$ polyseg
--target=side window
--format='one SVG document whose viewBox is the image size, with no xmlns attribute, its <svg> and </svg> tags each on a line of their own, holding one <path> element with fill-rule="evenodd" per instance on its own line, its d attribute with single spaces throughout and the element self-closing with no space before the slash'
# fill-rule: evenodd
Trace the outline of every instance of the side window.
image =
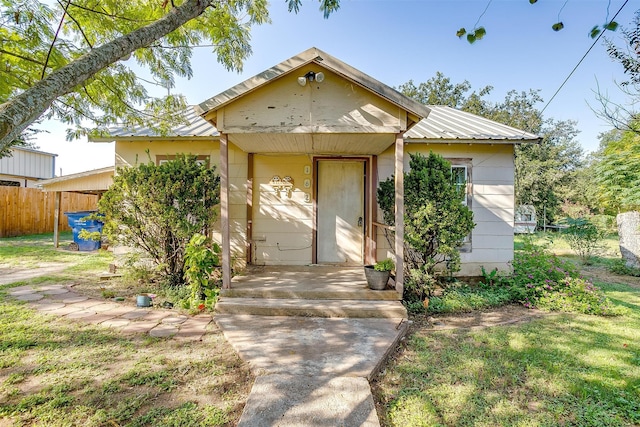
<svg viewBox="0 0 640 427">
<path fill-rule="evenodd" d="M 460 191 L 466 194 L 462 201 L 463 205 L 468 206 L 468 202 L 467 179 L 467 165 L 452 165 L 452 178 L 454 186 Z"/>
<path fill-rule="evenodd" d="M 453 184 L 459 189 L 464 192 L 465 196 L 462 200 L 462 204 L 470 209 L 472 208 L 472 198 L 473 194 L 472 192 L 473 188 L 472 183 L 472 159 L 457 159 L 446 159 L 451 163 L 452 177 Z M 470 234 L 464 238 L 462 246 L 459 248 L 460 252 L 471 252 L 472 246 L 472 235 Z"/>
<path fill-rule="evenodd" d="M 156 155 L 156 165 L 161 165 L 175 159 L 176 155 Z M 210 165 L 210 156 L 206 155 L 198 155 L 196 161 L 197 164 L 204 165 L 207 167 L 211 166 Z"/>
</svg>

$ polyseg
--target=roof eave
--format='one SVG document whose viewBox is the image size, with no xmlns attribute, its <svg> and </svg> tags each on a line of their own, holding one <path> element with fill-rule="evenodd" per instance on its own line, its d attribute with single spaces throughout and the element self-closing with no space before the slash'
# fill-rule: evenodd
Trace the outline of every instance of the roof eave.
<svg viewBox="0 0 640 427">
<path fill-rule="evenodd" d="M 405 143 L 422 143 L 445 144 L 491 144 L 514 145 L 525 143 L 540 143 L 543 138 L 531 139 L 521 139 L 499 138 L 492 139 L 488 138 L 484 139 L 460 138 L 404 138 Z"/>
<path fill-rule="evenodd" d="M 121 136 L 99 137 L 90 137 L 88 142 L 106 142 L 129 141 L 163 141 L 186 140 L 197 140 L 214 141 L 219 140 L 219 135 L 207 136 L 193 136 L 178 135 L 174 136 L 162 136 L 164 137 L 156 136 Z"/>
</svg>

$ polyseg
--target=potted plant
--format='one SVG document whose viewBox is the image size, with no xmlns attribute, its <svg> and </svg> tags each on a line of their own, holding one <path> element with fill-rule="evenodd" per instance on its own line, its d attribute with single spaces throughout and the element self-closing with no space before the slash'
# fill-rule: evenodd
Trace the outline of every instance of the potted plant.
<svg viewBox="0 0 640 427">
<path fill-rule="evenodd" d="M 369 288 L 373 290 L 383 290 L 386 288 L 390 273 L 395 267 L 393 260 L 389 258 L 385 259 L 386 260 L 379 261 L 374 265 L 365 265 L 365 275 Z"/>
</svg>

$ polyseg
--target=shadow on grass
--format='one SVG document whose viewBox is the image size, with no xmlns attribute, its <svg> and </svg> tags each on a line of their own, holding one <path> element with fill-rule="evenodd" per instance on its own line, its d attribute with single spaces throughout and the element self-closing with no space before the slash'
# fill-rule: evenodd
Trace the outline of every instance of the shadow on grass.
<svg viewBox="0 0 640 427">
<path fill-rule="evenodd" d="M 33 312 L 20 302 L 12 300 L 0 293 L 0 391 L 0 420 L 7 419 L 18 423 L 54 426 L 81 425 L 173 425 L 223 425 L 234 422 L 238 419 L 249 389 L 251 377 L 247 368 L 218 333 L 211 334 L 207 343 L 189 343 L 153 338 L 143 334 L 123 335 L 116 331 Z M 146 415 L 155 410 L 162 412 L 154 421 Z"/>
<path fill-rule="evenodd" d="M 522 325 L 490 328 L 479 331 L 432 332 L 421 330 L 409 340 L 407 348 L 379 382 L 378 393 L 386 408 L 385 425 L 395 426 L 444 425 L 545 425 L 624 426 L 640 424 L 640 292 L 627 288 L 625 301 L 615 300 L 631 309 L 629 315 L 618 317 L 601 317 L 581 315 L 559 315 Z"/>
</svg>

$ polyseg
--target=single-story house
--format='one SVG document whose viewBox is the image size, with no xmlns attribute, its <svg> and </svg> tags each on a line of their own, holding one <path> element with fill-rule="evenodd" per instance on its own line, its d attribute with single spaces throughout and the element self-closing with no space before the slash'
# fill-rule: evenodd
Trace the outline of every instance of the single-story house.
<svg viewBox="0 0 640 427">
<path fill-rule="evenodd" d="M 462 275 L 479 276 L 480 267 L 506 269 L 513 256 L 514 200 L 514 144 L 539 141 L 536 135 L 448 107 L 423 105 L 319 49 L 311 48 L 189 109 L 185 125 L 175 128 L 171 136 L 161 136 L 151 129 L 112 128 L 110 135 L 93 141 L 115 141 L 116 166 L 132 166 L 149 158 L 158 163 L 170 159 L 177 153 L 197 154 L 204 161 L 218 168 L 221 178 L 220 238 L 223 248 L 223 286 L 230 286 L 230 260 L 243 264 L 286 265 L 330 264 L 361 265 L 395 255 L 397 270 L 397 289 L 402 292 L 403 226 L 403 172 L 409 168 L 409 153 L 439 153 L 451 162 L 467 191 L 467 204 L 473 211 L 476 224 L 462 254 Z M 376 199 L 377 183 L 393 175 L 396 179 L 396 234 L 391 246 L 387 243 Z"/>
<path fill-rule="evenodd" d="M 0 158 L 0 186 L 24 187 L 35 188 L 39 180 L 48 179 L 55 177 L 55 160 L 58 155 L 24 147 L 15 146 L 10 149 L 11 155 Z"/>
</svg>

